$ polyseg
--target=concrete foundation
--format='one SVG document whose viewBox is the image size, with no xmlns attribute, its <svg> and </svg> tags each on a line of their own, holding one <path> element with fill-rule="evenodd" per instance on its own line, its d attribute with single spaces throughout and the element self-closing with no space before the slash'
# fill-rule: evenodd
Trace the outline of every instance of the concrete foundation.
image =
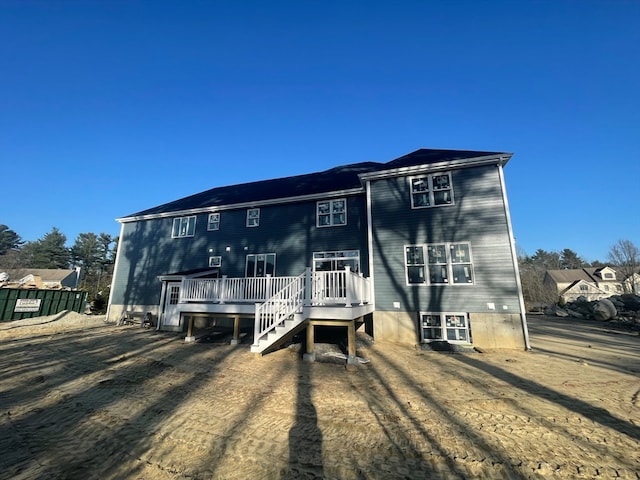
<svg viewBox="0 0 640 480">
<path fill-rule="evenodd" d="M 473 345 L 479 349 L 519 349 L 524 350 L 526 347 L 520 314 L 478 313 L 469 313 L 469 321 Z M 373 315 L 373 336 L 376 341 L 385 341 L 397 343 L 404 343 L 414 345 L 420 342 L 421 338 L 418 323 L 418 312 L 392 311 L 375 311 Z"/>
<path fill-rule="evenodd" d="M 522 320 L 520 314 L 476 313 L 470 313 L 469 318 L 473 343 L 474 346 L 480 349 L 516 349 L 523 350 L 526 348 L 522 324 Z"/>
</svg>

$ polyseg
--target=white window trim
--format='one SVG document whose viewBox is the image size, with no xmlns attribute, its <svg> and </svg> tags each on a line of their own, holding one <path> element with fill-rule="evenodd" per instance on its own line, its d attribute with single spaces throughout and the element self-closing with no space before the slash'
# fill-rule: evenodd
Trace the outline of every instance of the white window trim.
<svg viewBox="0 0 640 480">
<path fill-rule="evenodd" d="M 250 228 L 254 227 L 258 227 L 260 222 L 260 208 L 251 208 L 247 210 L 246 223 L 246 227 Z M 251 212 L 257 212 L 257 216 L 251 217 Z"/>
<path fill-rule="evenodd" d="M 324 200 L 316 202 L 316 227 L 320 228 L 342 226 L 346 226 L 348 222 L 347 218 L 347 202 L 346 198 L 339 198 L 333 199 Z M 334 203 L 343 201 L 344 207 L 344 212 L 334 212 Z M 320 214 L 320 205 L 329 203 L 329 214 Z M 320 224 L 320 216 L 328 216 L 331 221 L 327 224 Z M 336 223 L 335 218 L 340 214 L 344 214 L 344 223 Z"/>
<path fill-rule="evenodd" d="M 474 263 L 471 242 L 465 241 L 460 241 L 456 242 L 448 242 L 425 244 L 408 244 L 404 245 L 404 268 L 405 282 L 406 286 L 414 287 L 435 286 L 468 286 L 475 285 L 475 278 Z M 423 251 L 423 264 L 415 264 L 417 266 L 423 266 L 424 270 L 424 281 L 420 283 L 410 283 L 408 276 L 408 267 L 415 265 L 408 263 L 407 254 L 407 249 L 413 247 L 421 247 Z M 444 245 L 446 254 L 446 263 L 430 264 L 429 259 L 428 246 Z M 453 282 L 453 265 L 469 265 L 472 282 Z M 469 257 L 469 262 L 453 262 L 451 256 L 451 246 L 463 244 L 468 245 Z M 447 271 L 447 279 L 451 279 L 451 281 L 440 283 L 431 283 L 430 267 L 441 267 L 446 265 Z"/>
<path fill-rule="evenodd" d="M 276 255 L 275 251 L 270 253 L 257 253 L 247 254 L 245 257 L 245 278 L 262 278 L 260 277 L 256 277 L 253 275 L 249 275 L 248 267 L 249 263 L 249 258 L 254 256 L 254 275 L 256 272 L 257 268 L 256 266 L 258 261 L 261 261 L 259 257 L 265 257 L 261 260 L 265 263 L 265 267 L 267 264 L 266 257 L 271 256 L 272 256 L 273 260 L 273 273 L 265 273 L 264 277 L 265 276 L 271 276 L 275 275 L 276 267 Z"/>
<path fill-rule="evenodd" d="M 172 223 L 171 238 L 182 238 L 193 237 L 195 236 L 196 224 L 197 217 L 195 216 L 189 216 L 174 218 Z M 182 227 L 181 223 L 186 221 L 186 229 L 184 234 L 179 233 L 182 231 Z M 193 231 L 190 233 L 188 232 Z"/>
<path fill-rule="evenodd" d="M 219 230 L 220 226 L 220 214 L 221 213 L 218 212 L 214 213 L 210 213 L 208 216 L 207 230 L 210 231 L 214 231 Z"/>
<path fill-rule="evenodd" d="M 418 176 L 412 176 L 408 178 L 411 203 L 411 208 L 414 209 L 433 208 L 449 206 L 455 204 L 454 197 L 452 177 L 451 172 L 439 172 L 437 173 L 420 175 Z M 429 205 L 415 205 L 414 198 L 414 194 L 421 192 L 414 192 L 413 187 L 413 179 L 427 179 L 428 185 L 428 189 L 427 193 L 429 197 Z M 446 189 L 440 189 L 434 188 L 434 177 L 445 175 L 448 176 L 449 182 L 449 187 Z M 446 203 L 436 204 L 435 199 L 435 191 L 448 191 L 450 196 L 449 201 Z"/>
<path fill-rule="evenodd" d="M 222 257 L 220 256 L 210 256 L 209 259 L 209 267 L 212 268 L 217 268 L 221 267 L 221 263 Z"/>
<path fill-rule="evenodd" d="M 360 263 L 360 250 L 344 250 L 340 251 L 329 251 L 313 252 L 313 271 L 316 272 L 317 263 L 325 261 L 335 262 L 346 261 L 355 261 L 357 265 L 357 269 L 351 269 L 355 273 L 359 273 L 362 267 Z"/>
<path fill-rule="evenodd" d="M 465 312 L 419 312 L 419 316 L 418 318 L 420 330 L 421 343 L 427 343 L 439 341 L 444 341 L 453 344 L 472 343 L 468 314 Z M 465 330 L 467 338 L 462 340 L 454 339 L 448 339 L 447 336 L 446 316 L 460 316 L 464 318 L 465 324 L 465 328 L 453 327 L 449 327 L 459 330 Z M 441 334 L 442 338 L 436 339 L 432 339 L 424 338 L 424 328 L 435 328 L 433 327 L 427 327 L 423 326 L 423 316 L 425 315 L 439 316 L 441 325 Z"/>
</svg>

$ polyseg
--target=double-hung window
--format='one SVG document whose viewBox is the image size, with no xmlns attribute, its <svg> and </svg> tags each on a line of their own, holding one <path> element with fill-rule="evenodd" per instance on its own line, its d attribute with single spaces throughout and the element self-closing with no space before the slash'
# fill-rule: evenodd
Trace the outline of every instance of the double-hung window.
<svg viewBox="0 0 640 480">
<path fill-rule="evenodd" d="M 317 226 L 320 227 L 339 226 L 347 224 L 347 212 L 346 199 L 337 199 L 335 200 L 317 201 Z"/>
<path fill-rule="evenodd" d="M 185 217 L 175 218 L 173 221 L 172 234 L 172 238 L 194 237 L 195 232 L 196 216 Z"/>
<path fill-rule="evenodd" d="M 423 175 L 409 178 L 411 193 L 411 204 L 412 208 L 427 208 L 453 204 L 453 191 L 450 173 L 441 173 L 430 175 Z"/>
<path fill-rule="evenodd" d="M 457 285 L 473 283 L 473 265 L 471 257 L 470 243 L 442 243 L 436 244 L 405 245 L 405 258 L 406 280 L 408 285 Z"/>
<path fill-rule="evenodd" d="M 246 227 L 257 227 L 259 226 L 260 216 L 260 209 L 258 208 L 252 208 L 247 210 L 246 225 Z"/>
<path fill-rule="evenodd" d="M 208 221 L 207 230 L 211 231 L 215 230 L 219 230 L 220 226 L 220 213 L 210 213 L 208 217 Z"/>
</svg>

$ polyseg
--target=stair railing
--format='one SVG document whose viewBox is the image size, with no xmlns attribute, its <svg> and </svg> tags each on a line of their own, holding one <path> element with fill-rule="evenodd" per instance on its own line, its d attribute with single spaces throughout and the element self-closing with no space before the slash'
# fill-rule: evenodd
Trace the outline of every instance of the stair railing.
<svg viewBox="0 0 640 480">
<path fill-rule="evenodd" d="M 300 311 L 305 302 L 305 284 L 309 284 L 310 268 L 307 271 L 292 280 L 263 303 L 256 303 L 254 329 L 254 346 L 257 346 L 260 339 L 286 319 L 295 313 Z"/>
</svg>

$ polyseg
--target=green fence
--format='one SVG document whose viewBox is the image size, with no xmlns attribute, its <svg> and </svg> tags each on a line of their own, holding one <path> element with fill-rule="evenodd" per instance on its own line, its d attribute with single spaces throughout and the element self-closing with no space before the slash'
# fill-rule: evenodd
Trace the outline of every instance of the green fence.
<svg viewBox="0 0 640 480">
<path fill-rule="evenodd" d="M 2 288 L 0 291 L 0 321 L 4 321 L 17 320 L 34 317 L 52 315 L 67 310 L 83 313 L 86 306 L 87 292 L 83 291 L 53 290 L 13 289 Z"/>
</svg>

